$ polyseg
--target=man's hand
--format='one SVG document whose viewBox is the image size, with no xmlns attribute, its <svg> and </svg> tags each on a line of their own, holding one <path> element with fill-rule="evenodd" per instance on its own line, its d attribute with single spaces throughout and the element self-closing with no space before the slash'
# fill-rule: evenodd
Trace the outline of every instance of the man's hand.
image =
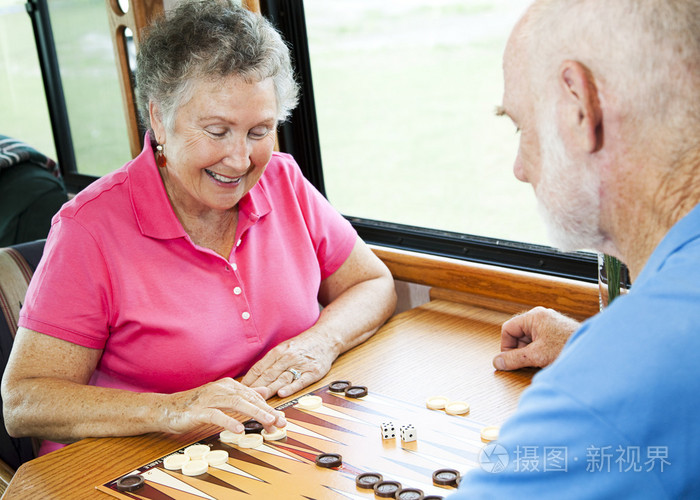
<svg viewBox="0 0 700 500">
<path fill-rule="evenodd" d="M 542 307 L 537 307 L 529 311 L 512 318 L 502 325 L 501 340 L 501 353 L 494 358 L 493 363 L 494 367 L 499 370 L 513 370 L 525 367 L 545 367 L 552 363 L 558 356 L 571 334 L 579 328 L 580 323 L 553 310 Z"/>
</svg>

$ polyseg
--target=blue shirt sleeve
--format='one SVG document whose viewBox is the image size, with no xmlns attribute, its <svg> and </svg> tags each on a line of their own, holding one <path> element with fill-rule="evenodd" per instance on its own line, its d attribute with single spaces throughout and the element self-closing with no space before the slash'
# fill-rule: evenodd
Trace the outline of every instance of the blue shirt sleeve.
<svg viewBox="0 0 700 500">
<path fill-rule="evenodd" d="M 539 500 L 554 500 L 584 498 L 613 498 L 660 499 L 668 497 L 657 477 L 662 467 L 661 459 L 649 463 L 648 449 L 630 442 L 601 416 L 569 395 L 546 383 L 539 383 L 530 388 L 523 397 L 516 416 L 503 426 L 499 439 L 485 446 L 480 456 L 481 467 L 468 473 L 461 482 L 459 492 L 449 498 L 454 500 L 467 499 L 514 499 L 535 498 Z M 659 453 L 663 458 L 664 449 L 660 448 Z"/>
</svg>

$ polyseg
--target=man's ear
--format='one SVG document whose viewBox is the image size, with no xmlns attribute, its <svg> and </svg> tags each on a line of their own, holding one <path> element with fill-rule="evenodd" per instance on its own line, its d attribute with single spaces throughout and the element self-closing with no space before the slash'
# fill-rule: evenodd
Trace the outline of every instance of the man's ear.
<svg viewBox="0 0 700 500">
<path fill-rule="evenodd" d="M 153 130 L 155 136 L 154 138 L 158 144 L 164 144 L 166 139 L 165 128 L 162 119 L 162 114 L 158 105 L 155 102 L 151 101 L 149 103 L 149 115 L 151 126 Z"/>
<path fill-rule="evenodd" d="M 594 79 L 590 71 L 582 64 L 576 61 L 566 60 L 561 64 L 559 72 L 559 82 L 562 93 L 562 125 L 568 129 L 570 136 L 576 144 L 587 152 L 592 153 L 597 151 L 603 147 L 602 123 L 602 112 Z"/>
</svg>

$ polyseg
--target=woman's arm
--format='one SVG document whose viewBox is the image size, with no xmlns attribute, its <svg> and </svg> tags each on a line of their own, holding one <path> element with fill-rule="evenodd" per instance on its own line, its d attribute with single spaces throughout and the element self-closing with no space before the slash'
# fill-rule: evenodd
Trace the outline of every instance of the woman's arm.
<svg viewBox="0 0 700 500">
<path fill-rule="evenodd" d="M 125 436 L 157 431 L 181 434 L 204 424 L 215 424 L 235 432 L 243 431 L 243 425 L 223 411 L 239 411 L 256 419 L 268 427 L 285 425 L 283 414 L 268 406 L 260 394 L 229 378 L 216 381 L 194 389 L 173 394 L 140 393 L 87 385 L 102 354 L 101 350 L 87 348 L 24 328 L 19 328 L 2 381 L 2 396 L 5 424 L 10 436 L 30 436 L 65 443 L 88 437 Z"/>
<path fill-rule="evenodd" d="M 257 388 L 266 388 L 265 396 L 270 397 L 276 393 L 283 398 L 298 391 L 323 377 L 329 370 L 333 361 L 342 353 L 370 338 L 395 310 L 396 298 L 393 277 L 387 268 L 359 237 L 350 255 L 337 271 L 320 283 L 319 300 L 324 307 L 316 324 L 309 329 L 275 347 L 250 369 L 241 383 Z M 289 368 L 298 369 L 301 373 L 299 380 L 294 380 Z"/>
</svg>

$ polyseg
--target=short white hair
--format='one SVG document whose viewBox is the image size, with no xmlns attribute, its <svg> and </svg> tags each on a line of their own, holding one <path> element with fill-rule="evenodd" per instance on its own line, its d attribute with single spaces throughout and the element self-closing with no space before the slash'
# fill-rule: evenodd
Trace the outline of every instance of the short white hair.
<svg viewBox="0 0 700 500">
<path fill-rule="evenodd" d="M 694 129 L 700 124 L 700 20 L 700 2 L 695 0 L 538 0 L 529 10 L 520 34 L 528 55 L 529 70 L 534 91 L 539 92 L 535 99 L 541 104 L 557 80 L 557 72 L 561 63 L 566 60 L 578 61 L 590 70 L 598 83 L 613 100 L 626 119 L 650 128 L 662 124 L 681 133 L 691 124 Z"/>
</svg>

